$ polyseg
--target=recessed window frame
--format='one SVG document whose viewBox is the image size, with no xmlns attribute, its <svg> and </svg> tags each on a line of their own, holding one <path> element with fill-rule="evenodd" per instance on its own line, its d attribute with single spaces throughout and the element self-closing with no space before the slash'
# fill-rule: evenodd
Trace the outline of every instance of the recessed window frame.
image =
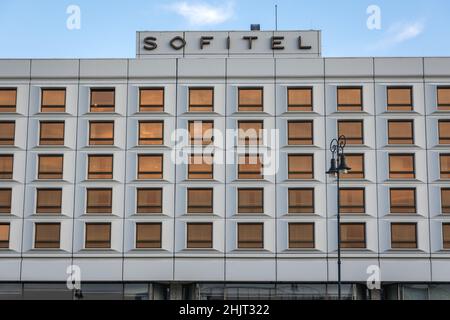
<svg viewBox="0 0 450 320">
<path fill-rule="evenodd" d="M 388 144 L 393 145 L 413 145 L 415 142 L 414 129 L 414 120 L 398 120 L 390 119 L 387 124 L 388 132 Z M 411 125 L 411 128 L 410 137 L 401 137 L 391 136 L 391 132 L 393 128 L 391 128 L 391 124 L 395 124 L 398 123 L 407 123 Z M 405 141 L 407 141 L 403 143 L 401 142 L 394 142 L 394 140 Z"/>
<path fill-rule="evenodd" d="M 442 235 L 443 249 L 446 250 L 450 250 L 450 223 L 446 222 L 442 223 Z M 448 235 L 446 234 L 446 230 L 448 227 Z"/>
<path fill-rule="evenodd" d="M 165 122 L 162 120 L 141 120 L 139 121 L 138 122 L 138 145 L 141 146 L 159 146 L 164 145 L 164 136 Z M 145 138 L 141 137 L 142 128 L 143 127 L 141 126 L 147 124 L 156 124 L 161 125 L 160 136 L 161 137 L 149 138 Z M 158 143 L 144 143 L 148 141 L 155 141 Z"/>
<path fill-rule="evenodd" d="M 366 213 L 366 191 L 364 187 L 342 187 L 338 190 L 339 194 L 339 197 L 340 201 L 339 205 L 340 211 L 341 214 L 350 215 L 357 215 Z M 341 193 L 341 191 L 356 191 L 361 192 L 362 190 L 362 205 L 342 205 L 342 201 L 343 197 Z M 345 211 L 349 209 L 351 210 L 347 211 Z"/>
<path fill-rule="evenodd" d="M 214 112 L 215 98 L 215 88 L 206 86 L 207 87 L 189 87 L 188 90 L 188 112 L 198 112 L 196 113 Z M 212 99 L 211 104 L 192 104 L 191 101 L 191 92 L 198 90 L 196 91 L 210 90 L 212 94 Z M 197 110 L 193 110 L 195 109 L 201 109 Z M 206 110 L 201 110 L 202 109 L 204 109 Z"/>
<path fill-rule="evenodd" d="M 264 249 L 264 244 L 265 240 L 264 233 L 264 223 L 262 222 L 238 222 L 236 225 L 237 230 L 236 235 L 236 240 L 237 248 L 240 250 L 244 249 L 247 250 L 260 250 Z M 245 247 L 241 246 L 241 243 L 245 241 L 240 240 L 240 227 L 245 225 L 246 226 L 256 226 L 261 227 L 261 240 L 259 241 L 246 241 L 244 242 L 247 243 L 251 243 L 262 244 L 259 246 L 249 246 Z"/>
<path fill-rule="evenodd" d="M 147 112 L 151 113 L 158 112 L 164 112 L 165 106 L 165 88 L 163 87 L 140 87 L 139 90 L 139 112 L 142 113 Z M 161 91 L 162 89 L 162 104 L 148 105 L 146 105 L 142 104 L 142 92 L 145 91 Z M 144 110 L 144 109 L 148 109 L 149 110 Z"/>
<path fill-rule="evenodd" d="M 137 157 L 137 179 L 140 180 L 162 180 L 164 176 L 164 154 L 155 154 L 151 153 L 153 154 L 138 154 Z M 140 164 L 143 158 L 157 158 L 160 160 L 161 166 L 161 170 L 159 171 L 141 171 Z M 153 175 L 156 177 L 149 177 L 144 175 Z"/>
<path fill-rule="evenodd" d="M 189 161 L 187 167 L 187 178 L 190 180 L 210 180 L 214 179 L 214 155 L 208 154 L 201 154 L 203 153 L 195 154 L 194 153 L 189 155 Z M 206 165 L 210 167 L 210 171 L 201 171 L 193 170 L 192 165 Z M 192 162 L 194 157 L 202 157 L 202 163 L 190 163 Z M 209 158 L 207 157 L 211 157 L 211 163 L 204 163 L 204 158 Z M 202 175 L 202 177 L 195 177 L 195 175 Z"/>
<path fill-rule="evenodd" d="M 392 214 L 405 215 L 412 214 L 416 214 L 417 212 L 417 192 L 416 188 L 390 188 L 389 191 L 389 195 L 390 213 Z M 413 206 L 406 206 L 408 205 L 401 206 L 399 205 L 393 206 L 392 201 L 393 196 L 392 195 L 392 191 L 396 191 L 400 192 L 409 191 L 409 192 L 413 191 Z M 394 208 L 401 208 L 410 209 L 410 211 L 403 212 L 399 211 L 395 211 L 398 210 Z"/>
<path fill-rule="evenodd" d="M 394 222 L 390 224 L 391 240 L 391 249 L 398 250 L 418 249 L 418 227 L 417 223 L 402 223 Z M 415 232 L 415 241 L 393 241 L 393 234 L 394 226 L 399 226 L 402 225 L 414 226 Z M 397 246 L 401 243 L 410 244 L 414 243 L 414 246 L 409 247 L 405 247 Z M 397 245 L 394 245 L 394 243 L 397 244 Z"/>
<path fill-rule="evenodd" d="M 0 159 L 11 159 L 11 167 L 10 171 L 1 171 L 0 174 L 0 180 L 11 180 L 13 179 L 14 171 L 14 154 L 0 154 Z"/>
<path fill-rule="evenodd" d="M 87 171 L 87 176 L 88 180 L 109 180 L 113 179 L 114 171 L 114 155 L 112 154 L 88 154 L 87 157 L 88 162 Z M 105 158 L 107 157 L 111 159 L 111 170 L 110 172 L 104 171 L 91 171 L 91 166 L 92 162 L 91 161 L 95 158 Z M 103 175 L 107 177 L 98 177 L 98 176 Z"/>
<path fill-rule="evenodd" d="M 66 112 L 67 98 L 67 89 L 65 88 L 57 87 L 53 87 L 47 88 L 49 87 L 42 87 L 41 90 L 40 112 L 43 113 L 62 113 Z M 62 105 L 44 105 L 44 92 L 46 92 L 47 91 L 63 91 L 64 93 L 64 104 Z M 47 109 L 52 111 L 44 111 L 44 109 Z"/>
<path fill-rule="evenodd" d="M 88 136 L 90 146 L 110 146 L 114 145 L 115 139 L 115 121 L 100 121 L 94 120 L 96 121 L 89 121 L 89 138 Z M 112 138 L 93 138 L 92 135 L 92 125 L 94 124 L 112 124 Z M 112 142 L 110 143 L 98 143 L 102 141 Z M 94 142 L 95 142 L 97 143 L 93 143 Z"/>
<path fill-rule="evenodd" d="M 352 168 L 346 173 L 341 173 L 340 178 L 343 179 L 353 180 L 360 179 L 364 179 L 365 177 L 365 154 L 363 153 L 346 153 L 345 155 L 347 162 L 347 164 Z M 361 165 L 362 171 L 356 171 L 353 165 L 351 165 L 349 159 L 353 157 L 357 157 L 362 159 L 362 161 Z"/>
<path fill-rule="evenodd" d="M 107 250 L 111 249 L 112 231 L 112 224 L 109 222 L 103 223 L 105 222 L 86 222 L 84 232 L 85 232 L 84 247 L 85 249 L 94 250 Z M 92 226 L 94 225 L 99 225 L 106 226 L 108 227 L 109 239 L 100 241 L 100 240 L 94 241 L 92 241 L 97 243 L 101 242 L 107 245 L 103 247 L 99 246 L 87 245 L 89 244 L 88 239 L 88 227 Z"/>
<path fill-rule="evenodd" d="M 144 187 L 142 188 L 138 187 L 137 189 L 136 187 L 136 214 L 139 215 L 149 215 L 162 214 L 163 212 L 163 188 L 153 187 Z M 160 191 L 159 200 L 159 204 L 161 205 L 140 205 L 139 200 L 139 192 L 141 191 Z M 146 208 L 155 208 L 160 209 L 153 212 L 147 212 L 143 211 Z M 141 212 L 139 208 L 144 208 Z"/>
<path fill-rule="evenodd" d="M 135 248 L 138 249 L 148 250 L 155 249 L 161 249 L 162 247 L 162 222 L 136 222 L 135 227 Z M 139 236 L 141 231 L 144 231 L 139 228 L 141 226 L 158 226 L 159 228 L 159 239 L 157 240 L 141 240 Z M 155 244 L 157 245 L 153 245 L 147 246 L 144 244 Z"/>
<path fill-rule="evenodd" d="M 292 222 L 288 223 L 288 248 L 290 249 L 297 250 L 314 249 L 315 247 L 315 237 L 316 239 L 315 230 L 315 226 L 314 222 Z M 291 238 L 292 230 L 293 232 L 292 227 L 296 227 L 294 226 L 305 226 L 312 227 L 312 239 L 307 241 L 308 240 L 294 240 Z M 296 247 L 295 244 L 300 244 Z"/>
<path fill-rule="evenodd" d="M 62 212 L 63 193 L 63 189 L 61 188 L 37 188 L 36 191 L 36 206 L 35 211 L 37 215 L 60 215 Z M 40 205 L 40 196 L 39 196 L 41 192 L 51 192 L 53 196 L 55 196 L 57 191 L 59 195 L 58 194 L 59 205 L 51 205 L 53 206 L 47 205 Z"/>
<path fill-rule="evenodd" d="M 408 180 L 415 179 L 416 175 L 416 165 L 415 161 L 416 161 L 414 153 L 392 153 L 388 155 L 389 175 L 389 179 L 392 180 Z M 412 155 L 413 166 L 412 171 L 392 171 L 391 168 L 391 157 L 395 157 L 397 156 L 406 156 L 411 157 Z M 405 175 L 407 174 L 411 175 L 412 173 L 412 177 L 391 177 L 391 174 L 401 174 Z"/>
<path fill-rule="evenodd" d="M 94 187 L 92 188 L 86 188 L 86 202 L 85 213 L 88 215 L 111 215 L 113 211 L 113 188 L 101 187 Z M 89 204 L 89 192 L 91 192 L 92 191 L 108 191 L 110 192 L 109 199 L 110 206 L 106 206 L 92 205 Z M 101 209 L 102 210 L 97 210 L 97 209 Z"/>
<path fill-rule="evenodd" d="M 357 145 L 355 146 L 364 145 L 365 143 L 365 137 L 364 120 L 356 120 L 352 119 L 352 120 L 343 119 L 337 121 L 337 131 L 338 136 L 345 135 L 341 132 L 340 128 L 340 124 L 351 123 L 356 123 L 361 124 L 361 136 L 359 137 L 353 137 L 346 135 L 346 139 L 347 143 L 348 146 Z M 358 141 L 355 144 L 354 141 Z"/>
<path fill-rule="evenodd" d="M 315 189 L 313 188 L 299 188 L 295 187 L 293 188 L 288 188 L 288 197 L 287 201 L 288 205 L 288 214 L 291 215 L 303 215 L 314 214 L 315 212 Z M 290 195 L 291 197 L 291 190 L 292 192 L 297 191 L 307 191 L 312 193 L 312 201 L 311 206 L 307 205 L 301 205 L 291 206 Z M 290 210 L 294 208 L 300 208 L 300 210 L 296 212 Z M 307 211 L 302 211 L 303 209 L 301 208 L 306 208 Z"/>
<path fill-rule="evenodd" d="M 414 90 L 413 86 L 387 86 L 386 89 L 386 110 L 389 112 L 412 112 L 414 109 Z M 402 90 L 408 89 L 410 92 L 410 98 L 411 104 L 412 105 L 408 106 L 404 104 L 390 104 L 389 101 L 389 91 L 392 90 Z M 406 110 L 397 110 L 394 108 L 399 107 L 403 107 L 405 106 L 410 107 L 410 109 Z"/>
<path fill-rule="evenodd" d="M 214 188 L 191 187 L 190 187 L 186 189 L 186 212 L 189 214 L 212 214 L 214 211 Z M 193 205 L 191 204 L 190 195 L 190 191 L 205 192 L 211 193 L 210 202 L 209 206 L 203 205 L 201 206 L 197 205 Z M 198 211 L 197 208 L 202 208 Z"/>
<path fill-rule="evenodd" d="M 42 249 L 51 250 L 60 249 L 61 245 L 61 223 L 59 223 L 51 222 L 52 223 L 45 222 L 34 223 L 34 243 L 33 245 L 34 249 Z M 39 241 L 37 237 L 38 237 L 38 226 L 48 226 L 57 226 L 58 228 L 58 232 L 57 234 L 58 236 L 57 240 L 52 240 L 54 241 L 49 240 L 45 241 L 41 240 Z"/>
<path fill-rule="evenodd" d="M 42 180 L 62 180 L 64 176 L 64 155 L 62 154 L 39 154 L 38 157 L 37 175 L 37 179 Z M 47 171 L 41 172 L 41 162 L 43 158 L 56 158 L 60 159 L 61 163 L 61 170 L 60 172 L 54 171 Z M 52 175 L 52 177 L 46 177 L 49 176 Z"/>
<path fill-rule="evenodd" d="M 450 215 L 450 188 L 441 188 L 441 193 L 440 191 L 441 199 L 440 197 L 441 205 L 441 213 L 445 215 Z M 443 199 L 445 198 L 444 193 L 448 193 L 448 205 L 445 203 L 444 203 Z"/>
<path fill-rule="evenodd" d="M 211 145 L 214 141 L 214 120 L 190 120 L 189 119 L 188 124 L 189 144 L 191 145 L 198 146 Z M 207 124 L 212 124 L 211 128 L 206 130 L 212 130 L 212 133 L 210 137 L 208 136 L 204 137 L 204 132 L 203 125 L 209 125 Z M 195 134 L 193 133 L 196 133 L 195 128 L 198 128 L 198 124 L 202 125 L 201 126 L 202 134 L 201 138 L 197 138 Z M 191 125 L 195 126 L 193 127 L 195 132 L 191 132 Z"/>
<path fill-rule="evenodd" d="M 238 87 L 237 107 L 237 111 L 240 112 L 263 112 L 264 110 L 264 87 L 260 86 L 254 86 L 252 87 Z M 260 105 L 254 104 L 248 104 L 242 105 L 241 102 L 241 92 L 246 91 L 253 91 L 251 90 L 256 90 L 261 92 L 261 103 Z"/>
<path fill-rule="evenodd" d="M 262 161 L 261 160 L 261 154 L 250 154 L 246 153 L 244 154 L 240 154 L 238 155 L 237 176 L 239 180 L 260 180 L 264 179 L 264 165 Z M 247 163 L 247 159 L 251 158 L 252 157 L 257 157 L 257 160 L 258 159 L 256 164 L 260 163 L 260 168 L 259 172 L 253 171 L 248 171 L 250 170 L 244 171 L 242 170 L 242 166 L 249 165 L 256 165 L 254 164 Z M 243 175 L 255 175 L 251 177 L 243 177 Z M 245 162 L 241 164 L 241 158 L 243 157 Z"/>
<path fill-rule="evenodd" d="M 315 166 L 314 165 L 314 153 L 308 154 L 297 153 L 287 154 L 288 178 L 290 180 L 310 180 L 314 179 Z M 297 171 L 291 170 L 291 164 L 290 166 L 291 159 L 294 157 L 307 157 L 311 158 L 311 171 Z M 291 175 L 308 175 L 308 177 L 295 177 Z"/>
<path fill-rule="evenodd" d="M 450 179 L 450 164 L 448 170 L 444 170 L 443 167 L 443 159 L 448 157 L 450 162 L 450 153 L 441 153 L 439 156 L 439 165 L 440 175 L 440 179 L 445 180 L 446 180 Z"/>
<path fill-rule="evenodd" d="M 237 206 L 236 210 L 237 214 L 242 215 L 260 215 L 264 214 L 264 188 L 250 188 L 246 187 L 244 188 L 238 188 L 237 191 Z M 249 205 L 241 205 L 240 201 L 242 196 L 241 191 L 255 191 L 260 192 L 262 193 L 261 200 L 261 205 L 253 205 L 255 206 Z M 249 211 L 247 209 L 247 208 L 251 210 Z M 252 209 L 255 211 L 251 211 Z"/>
<path fill-rule="evenodd" d="M 346 250 L 363 250 L 367 248 L 367 228 L 366 223 L 362 222 L 343 222 L 345 223 L 341 223 L 339 227 L 341 228 L 340 231 L 341 238 L 339 239 L 341 247 L 342 248 Z M 347 226 L 358 226 L 363 227 L 363 234 L 364 236 L 363 241 L 357 240 L 342 240 L 343 231 L 342 228 Z M 351 244 L 358 244 L 361 246 L 355 246 Z"/>
<path fill-rule="evenodd" d="M 90 88 L 89 103 L 90 101 L 89 108 L 89 112 L 92 113 L 113 113 L 115 112 L 116 104 L 116 88 L 114 87 L 106 87 L 102 88 L 98 87 L 92 87 L 94 88 Z M 114 103 L 112 105 L 108 104 L 103 105 L 94 105 L 93 102 L 93 93 L 95 93 L 96 92 L 112 92 L 113 96 Z M 102 109 L 107 109 L 106 111 L 102 111 Z M 99 111 L 94 110 L 99 108 Z M 113 109 L 111 110 L 108 109 Z"/>
<path fill-rule="evenodd" d="M 290 112 L 313 112 L 314 100 L 314 98 L 313 93 L 314 91 L 313 87 L 307 86 L 303 87 L 288 87 L 286 92 L 287 96 L 286 95 L 287 107 L 287 111 Z M 295 90 L 308 91 L 310 92 L 311 101 L 310 104 L 290 104 L 289 93 L 291 90 Z"/>
<path fill-rule="evenodd" d="M 44 146 L 63 146 L 65 141 L 65 122 L 63 121 L 40 121 L 39 124 L 39 145 Z M 44 126 L 48 124 L 58 124 L 63 126 L 62 131 L 62 137 L 56 138 L 43 138 L 42 134 L 44 130 L 43 131 L 43 127 Z M 47 141 L 54 141 L 57 143 L 47 143 Z"/>
<path fill-rule="evenodd" d="M 0 87 L 0 92 L 9 91 L 13 91 L 15 96 L 15 98 L 14 105 L 0 105 L 0 113 L 16 113 L 17 109 L 17 89 L 16 87 L 12 88 L 6 87 Z"/>
<path fill-rule="evenodd" d="M 305 145 L 309 146 L 314 145 L 314 121 L 312 120 L 288 120 L 287 123 L 287 137 L 288 145 L 297 146 L 301 145 Z M 294 125 L 292 124 L 306 124 L 310 125 L 310 136 L 308 137 L 291 137 L 289 133 L 290 131 L 290 125 Z M 300 141 L 300 143 L 293 143 L 296 141 Z M 302 142 L 306 142 L 307 143 L 302 143 Z"/>
<path fill-rule="evenodd" d="M 439 120 L 438 121 L 438 134 L 439 144 L 442 145 L 450 145 L 450 119 L 441 119 Z M 441 135 L 442 131 L 441 130 L 441 124 L 445 124 L 444 123 L 449 127 L 449 131 L 444 133 L 446 134 L 445 135 Z"/>
<path fill-rule="evenodd" d="M 0 250 L 8 250 L 10 246 L 11 230 L 11 224 L 8 222 L 0 222 L 0 226 L 7 226 L 8 230 L 8 232 L 6 240 L 0 240 Z"/>
<path fill-rule="evenodd" d="M 14 146 L 15 142 L 15 135 L 16 123 L 13 119 L 13 121 L 8 120 L 0 121 L 0 126 L 4 125 L 9 126 L 13 125 L 12 126 L 12 134 L 11 136 L 7 136 L 5 135 L 4 137 L 0 136 L 0 145 L 1 147 L 6 146 Z"/>
<path fill-rule="evenodd" d="M 363 92 L 363 87 L 361 86 L 338 86 L 336 90 L 336 100 L 337 111 L 340 112 L 362 112 L 364 107 Z M 359 90 L 360 102 L 360 104 L 344 104 L 340 103 L 339 98 L 339 91 L 341 91 L 342 90 Z M 351 108 L 360 108 L 356 110 L 353 110 Z M 343 109 L 345 108 L 350 108 L 350 109 L 350 110 Z"/>
<path fill-rule="evenodd" d="M 0 216 L 2 215 L 11 214 L 12 204 L 12 197 L 13 189 L 11 188 L 2 188 L 4 187 L 0 188 L 0 193 L 4 192 L 6 193 L 5 198 L 6 199 L 4 203 L 0 203 Z"/>
<path fill-rule="evenodd" d="M 187 222 L 186 225 L 186 248 L 191 249 L 212 249 L 214 240 L 213 237 L 213 232 L 214 226 L 212 222 Z M 210 231 L 210 240 L 190 240 L 190 230 L 188 229 L 193 226 L 209 226 L 211 230 Z M 192 244 L 192 242 L 199 243 L 199 242 L 204 243 L 208 244 L 207 245 L 203 246 L 196 246 Z"/>
<path fill-rule="evenodd" d="M 437 110 L 442 112 L 450 111 L 450 103 L 440 103 L 440 99 L 439 98 L 440 94 L 440 90 L 449 90 L 450 92 L 450 86 L 437 86 L 436 91 L 436 100 Z"/>
</svg>

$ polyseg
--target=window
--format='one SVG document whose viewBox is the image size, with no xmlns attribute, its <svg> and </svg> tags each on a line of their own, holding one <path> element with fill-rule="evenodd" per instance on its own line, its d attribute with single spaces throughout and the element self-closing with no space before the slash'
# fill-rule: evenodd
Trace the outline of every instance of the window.
<svg viewBox="0 0 450 320">
<path fill-rule="evenodd" d="M 99 188 L 87 189 L 87 204 L 86 213 L 105 214 L 112 213 L 112 189 L 110 188 L 101 189 Z"/>
<path fill-rule="evenodd" d="M 290 188 L 288 191 L 288 201 L 289 205 L 288 212 L 291 213 L 314 213 L 314 188 Z"/>
<path fill-rule="evenodd" d="M 66 96 L 66 89 L 51 89 L 42 89 L 41 106 L 41 112 L 65 112 Z"/>
<path fill-rule="evenodd" d="M 443 248 L 446 249 L 450 249 L 450 223 L 445 223 L 442 225 L 443 243 Z"/>
<path fill-rule="evenodd" d="M 437 109 L 440 111 L 450 111 L 450 87 L 438 87 L 437 90 Z"/>
<path fill-rule="evenodd" d="M 64 145 L 64 134 L 65 122 L 40 122 L 40 145 Z"/>
<path fill-rule="evenodd" d="M 389 154 L 389 179 L 415 179 L 415 167 L 414 154 Z"/>
<path fill-rule="evenodd" d="M 391 188 L 390 191 L 390 213 L 416 213 L 416 190 L 412 188 Z"/>
<path fill-rule="evenodd" d="M 387 111 L 413 111 L 413 98 L 412 87 L 387 87 Z"/>
<path fill-rule="evenodd" d="M 159 154 L 148 154 L 146 155 L 138 155 L 138 179 L 163 179 L 163 155 Z"/>
<path fill-rule="evenodd" d="M 247 154 L 239 156 L 238 165 L 238 179 L 263 179 L 263 166 L 259 155 L 254 155 Z"/>
<path fill-rule="evenodd" d="M 136 223 L 136 248 L 161 248 L 161 239 L 162 223 Z"/>
<path fill-rule="evenodd" d="M 440 178 L 443 179 L 450 179 L 450 154 L 441 154 L 440 157 Z"/>
<path fill-rule="evenodd" d="M 61 213 L 62 195 L 62 189 L 37 189 L 36 213 L 55 214 Z"/>
<path fill-rule="evenodd" d="M 313 172 L 314 172 L 313 167 L 313 155 L 301 154 L 289 154 L 288 157 L 288 179 L 314 179 Z"/>
<path fill-rule="evenodd" d="M 188 125 L 189 131 L 190 140 L 190 144 L 195 145 L 210 145 L 213 141 L 213 137 L 214 121 L 200 121 L 196 120 L 194 121 L 189 121 Z"/>
<path fill-rule="evenodd" d="M 137 214 L 154 213 L 162 213 L 162 188 L 137 188 Z"/>
<path fill-rule="evenodd" d="M 441 191 L 441 210 L 443 214 L 450 214 L 450 188 L 442 188 Z"/>
<path fill-rule="evenodd" d="M 256 188 L 254 189 L 238 189 L 238 213 L 263 213 L 264 211 L 263 201 L 264 197 L 264 188 Z"/>
<path fill-rule="evenodd" d="M 194 155 L 190 155 L 189 159 L 188 170 L 188 179 L 213 179 L 213 156 L 209 155 L 196 154 Z"/>
<path fill-rule="evenodd" d="M 289 223 L 289 248 L 297 249 L 301 249 L 314 248 L 315 246 L 314 240 L 315 236 L 314 231 L 314 223 Z"/>
<path fill-rule="evenodd" d="M 13 160 L 14 156 L 12 155 L 0 155 L 0 179 L 12 179 L 13 177 Z"/>
<path fill-rule="evenodd" d="M 288 121 L 288 145 L 313 145 L 313 121 Z"/>
<path fill-rule="evenodd" d="M 312 106 L 312 97 L 313 89 L 311 88 L 304 87 L 300 88 L 287 88 L 287 96 L 288 104 L 287 111 L 303 111 L 305 112 L 312 111 L 313 107 Z"/>
<path fill-rule="evenodd" d="M 164 88 L 140 88 L 139 101 L 139 112 L 164 112 Z"/>
<path fill-rule="evenodd" d="M 94 249 L 111 248 L 111 223 L 86 223 L 85 247 L 86 248 L 90 249 L 90 248 Z"/>
<path fill-rule="evenodd" d="M 237 223 L 238 231 L 238 248 L 253 249 L 262 249 L 264 245 L 263 236 L 263 223 Z"/>
<path fill-rule="evenodd" d="M 414 128 L 413 121 L 406 120 L 388 120 L 388 144 L 414 144 Z"/>
<path fill-rule="evenodd" d="M 60 248 L 60 223 L 35 223 L 35 248 L 43 249 Z"/>
<path fill-rule="evenodd" d="M 8 249 L 9 247 L 9 238 L 10 228 L 10 224 L 6 223 L 1 223 L 0 226 L 0 249 Z"/>
<path fill-rule="evenodd" d="M 11 205 L 12 193 L 12 189 L 10 188 L 3 188 L 1 189 L 0 190 L 0 214 L 5 213 L 11 213 Z"/>
<path fill-rule="evenodd" d="M 359 145 L 364 144 L 363 133 L 363 121 L 361 120 L 341 120 L 343 121 L 338 121 L 338 136 L 344 135 L 346 138 L 348 146 L 349 145 Z"/>
<path fill-rule="evenodd" d="M 16 110 L 16 102 L 17 90 L 15 89 L 4 88 L 0 88 L 0 112 L 15 112 Z"/>
<path fill-rule="evenodd" d="M 214 107 L 214 88 L 189 88 L 189 111 L 194 112 L 212 112 Z"/>
<path fill-rule="evenodd" d="M 364 223 L 341 223 L 340 228 L 340 242 L 342 248 L 355 249 L 361 249 L 366 248 L 366 232 Z"/>
<path fill-rule="evenodd" d="M 361 87 L 337 87 L 337 111 L 362 111 L 362 104 L 363 96 Z"/>
<path fill-rule="evenodd" d="M 0 145 L 14 145 L 15 135 L 15 122 L 13 121 L 1 121 L 0 124 Z"/>
<path fill-rule="evenodd" d="M 364 154 L 346 154 L 345 156 L 347 165 L 352 169 L 350 170 L 346 173 L 341 174 L 342 179 L 363 179 L 365 175 L 364 172 Z"/>
<path fill-rule="evenodd" d="M 414 223 L 391 223 L 391 246 L 393 249 L 410 248 L 417 248 L 417 225 Z"/>
<path fill-rule="evenodd" d="M 263 121 L 238 121 L 238 145 L 257 145 L 262 144 L 263 138 Z"/>
<path fill-rule="evenodd" d="M 91 89 L 91 99 L 90 112 L 114 112 L 115 106 L 115 89 Z"/>
<path fill-rule="evenodd" d="M 263 111 L 263 88 L 238 88 L 238 111 Z"/>
<path fill-rule="evenodd" d="M 163 145 L 164 125 L 164 121 L 139 121 L 139 145 Z"/>
<path fill-rule="evenodd" d="M 340 196 L 340 207 L 341 213 L 365 213 L 365 188 L 342 188 L 339 190 Z"/>
<path fill-rule="evenodd" d="M 187 188 L 187 213 L 213 213 L 213 188 Z"/>
<path fill-rule="evenodd" d="M 450 120 L 439 120 L 438 124 L 439 136 L 439 144 L 446 144 L 446 145 L 450 144 Z"/>
<path fill-rule="evenodd" d="M 104 122 L 90 121 L 90 130 L 89 145 L 114 145 L 114 121 L 108 122 Z"/>
<path fill-rule="evenodd" d="M 212 248 L 213 241 L 212 237 L 213 237 L 213 223 L 187 223 L 187 248 Z"/>
<path fill-rule="evenodd" d="M 88 155 L 88 179 L 113 179 L 113 155 Z"/>
<path fill-rule="evenodd" d="M 63 155 L 39 155 L 39 160 L 38 179 L 63 179 Z"/>
</svg>

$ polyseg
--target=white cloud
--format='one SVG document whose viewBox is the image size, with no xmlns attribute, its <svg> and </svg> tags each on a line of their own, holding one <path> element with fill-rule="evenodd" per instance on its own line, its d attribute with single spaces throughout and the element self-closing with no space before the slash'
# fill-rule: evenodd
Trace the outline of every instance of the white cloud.
<svg viewBox="0 0 450 320">
<path fill-rule="evenodd" d="M 191 3 L 186 1 L 179 1 L 181 2 L 176 2 L 169 6 L 168 9 L 183 17 L 187 20 L 190 25 L 198 26 L 209 25 L 215 25 L 220 24 L 228 20 L 233 17 L 234 11 L 234 7 L 232 2 L 228 2 L 222 5 L 214 5 L 202 2 Z"/>
<path fill-rule="evenodd" d="M 425 28 L 425 20 L 418 20 L 418 21 L 406 23 L 405 22 L 393 24 L 387 31 L 382 39 L 369 49 L 387 49 L 394 46 L 398 45 L 409 40 L 411 40 L 419 36 L 424 32 Z"/>
</svg>

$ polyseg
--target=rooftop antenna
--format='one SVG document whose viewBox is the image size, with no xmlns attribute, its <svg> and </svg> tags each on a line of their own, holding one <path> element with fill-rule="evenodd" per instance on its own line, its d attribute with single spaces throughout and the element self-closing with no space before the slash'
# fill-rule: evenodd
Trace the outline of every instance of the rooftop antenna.
<svg viewBox="0 0 450 320">
<path fill-rule="evenodd" d="M 275 31 L 279 30 L 278 29 L 278 9 L 277 11 L 278 7 L 276 3 L 275 5 Z"/>
</svg>

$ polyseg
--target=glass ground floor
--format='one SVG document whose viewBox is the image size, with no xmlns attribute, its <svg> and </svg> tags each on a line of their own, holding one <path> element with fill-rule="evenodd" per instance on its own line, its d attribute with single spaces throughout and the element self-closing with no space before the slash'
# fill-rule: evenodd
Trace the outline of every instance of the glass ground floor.
<svg viewBox="0 0 450 320">
<path fill-rule="evenodd" d="M 81 283 L 81 290 L 68 290 L 66 283 L 0 283 L 0 300 L 140 300 L 280 300 L 324 300 L 337 299 L 337 284 L 305 283 L 171 283 L 158 283 L 154 282 L 144 283 Z M 381 290 L 370 290 L 362 283 L 347 283 L 342 285 L 342 299 L 353 300 L 450 300 L 450 284 L 440 284 L 386 283 L 381 286 Z"/>
</svg>

